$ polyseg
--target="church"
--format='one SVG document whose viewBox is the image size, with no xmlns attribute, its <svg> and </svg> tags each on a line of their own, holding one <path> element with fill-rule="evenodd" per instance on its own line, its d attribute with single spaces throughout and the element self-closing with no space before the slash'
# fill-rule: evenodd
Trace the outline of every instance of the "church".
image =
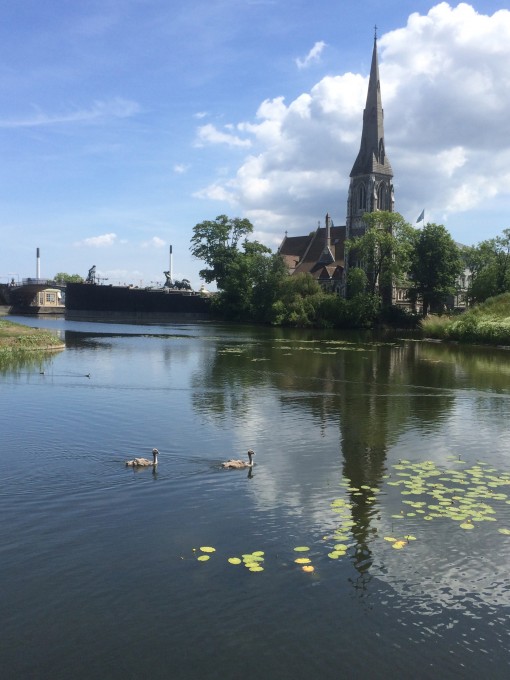
<svg viewBox="0 0 510 680">
<path fill-rule="evenodd" d="M 327 290 L 344 294 L 347 264 L 345 257 L 345 240 L 364 234 L 363 214 L 381 210 L 394 212 L 393 171 L 385 150 L 382 103 L 380 85 L 376 35 L 374 42 L 366 104 L 363 114 L 363 125 L 359 152 L 351 170 L 347 204 L 346 226 L 335 226 L 329 214 L 325 217 L 325 226 L 318 226 L 317 230 L 306 236 L 285 237 L 278 250 L 284 261 L 290 274 L 309 273 Z"/>
</svg>

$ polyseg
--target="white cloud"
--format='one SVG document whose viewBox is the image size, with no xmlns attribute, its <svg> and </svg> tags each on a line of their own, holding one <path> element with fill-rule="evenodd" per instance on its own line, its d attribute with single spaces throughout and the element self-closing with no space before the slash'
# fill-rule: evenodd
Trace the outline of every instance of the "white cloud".
<svg viewBox="0 0 510 680">
<path fill-rule="evenodd" d="M 204 146 L 208 144 L 224 144 L 231 147 L 250 147 L 252 142 L 248 139 L 242 139 L 229 131 L 224 133 L 211 124 L 207 124 L 198 128 L 195 146 Z"/>
<path fill-rule="evenodd" d="M 65 113 L 46 113 L 36 107 L 33 115 L 25 118 L 13 119 L 0 119 L 0 128 L 15 128 L 36 127 L 63 124 L 92 123 L 111 118 L 128 118 L 140 112 L 140 107 L 136 102 L 120 98 L 116 98 L 111 100 L 106 101 L 96 100 L 89 108 L 83 109 L 74 109 Z"/>
<path fill-rule="evenodd" d="M 80 247 L 84 246 L 93 247 L 105 247 L 113 245 L 117 239 L 117 235 L 114 233 L 109 233 L 98 236 L 86 238 L 81 241 L 75 243 L 75 245 Z"/>
<path fill-rule="evenodd" d="M 177 174 L 183 174 L 187 172 L 190 166 L 187 164 L 175 164 L 173 168 L 174 172 Z"/>
<path fill-rule="evenodd" d="M 166 244 L 166 242 L 162 239 L 156 236 L 154 237 L 153 237 L 149 240 L 142 243 L 142 247 L 145 248 L 163 248 Z"/>
<path fill-rule="evenodd" d="M 505 195 L 510 199 L 509 165 L 510 157 L 510 71 L 510 10 L 501 10 L 490 16 L 479 14 L 468 3 L 453 7 L 444 2 L 431 8 L 427 15 L 411 14 L 405 27 L 385 34 L 378 40 L 382 95 L 385 114 L 386 147 L 395 174 L 396 208 L 412 221 L 425 205 L 431 220 L 484 206 L 489 199 Z M 346 73 L 325 76 L 310 89 L 288 102 L 278 95 L 261 103 L 253 120 L 236 123 L 232 128 L 243 135 L 242 140 L 229 132 L 219 132 L 211 125 L 199 129 L 199 137 L 203 143 L 229 143 L 233 146 L 252 147 L 235 174 L 219 179 L 197 195 L 237 204 L 240 213 L 257 217 L 255 227 L 265 233 L 268 241 L 288 228 L 289 233 L 307 233 L 328 210 L 337 224 L 344 224 L 349 175 L 359 147 L 369 73 Z M 322 52 L 318 42 L 303 63 Z M 367 62 L 372 47 L 367 46 Z"/>
<path fill-rule="evenodd" d="M 326 46 L 326 43 L 322 41 L 317 41 L 304 59 L 297 58 L 295 61 L 299 69 L 307 68 L 311 64 L 320 60 L 320 57 L 323 51 Z"/>
</svg>

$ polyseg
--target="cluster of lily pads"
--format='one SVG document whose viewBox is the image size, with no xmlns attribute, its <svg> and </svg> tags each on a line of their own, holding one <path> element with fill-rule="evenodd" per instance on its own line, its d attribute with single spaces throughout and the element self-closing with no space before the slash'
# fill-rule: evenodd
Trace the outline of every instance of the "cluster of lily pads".
<svg viewBox="0 0 510 680">
<path fill-rule="evenodd" d="M 243 565 L 251 572 L 259 572 L 264 571 L 264 559 L 265 555 L 264 551 L 259 550 L 244 554 L 239 557 L 236 556 L 227 558 L 227 562 L 232 565 Z M 200 552 L 197 557 L 197 561 L 204 562 L 209 560 L 212 553 L 216 552 L 215 547 L 204 546 L 199 548 Z M 306 557 L 299 557 L 294 560 L 296 564 L 300 565 L 305 572 L 313 572 L 314 568 L 311 564 L 310 558 Z M 298 553 L 310 551 L 310 548 L 306 546 L 299 546 L 293 549 Z M 197 552 L 197 549 L 193 549 L 193 552 Z"/>
<path fill-rule="evenodd" d="M 404 520 L 408 518 L 421 518 L 427 521 L 448 519 L 454 521 L 462 530 L 473 530 L 481 522 L 496 522 L 494 503 L 510 503 L 510 498 L 502 489 L 510 487 L 510 472 L 500 473 L 491 465 L 481 462 L 469 465 L 456 458 L 452 467 L 442 468 L 431 461 L 415 462 L 402 460 L 392 467 L 392 473 L 384 476 L 388 488 L 384 490 L 390 493 L 390 487 L 399 488 L 403 507 L 399 513 L 390 515 L 392 520 Z M 339 516 L 334 531 L 329 535 L 323 536 L 324 543 L 328 545 L 328 558 L 336 560 L 346 555 L 353 542 L 352 530 L 357 524 L 352 518 L 352 510 L 356 502 L 375 502 L 382 489 L 368 485 L 354 486 L 344 477 L 340 485 L 351 498 L 336 498 L 330 502 L 331 512 Z M 232 565 L 242 565 L 252 572 L 264 571 L 265 554 L 262 549 L 236 557 L 228 557 L 227 562 Z M 393 549 L 402 550 L 418 539 L 412 534 L 404 531 L 394 535 L 382 535 L 383 540 L 390 544 Z M 300 555 L 293 560 L 303 571 L 311 573 L 316 569 L 307 553 L 311 552 L 309 546 L 297 546 L 292 550 Z M 203 562 L 208 561 L 216 549 L 206 546 L 199 548 L 197 560 Z M 510 528 L 500 527 L 498 533 L 510 536 Z"/>
<path fill-rule="evenodd" d="M 392 478 L 386 483 L 390 486 L 400 487 L 401 491 L 402 501 L 406 508 L 402 508 L 399 514 L 392 515 L 392 519 L 403 519 L 421 516 L 426 521 L 445 518 L 458 522 L 461 529 L 472 530 L 479 522 L 497 522 L 493 502 L 503 502 L 510 504 L 509 495 L 501 490 L 505 487 L 510 487 L 510 473 L 500 473 L 490 465 L 481 462 L 468 466 L 458 459 L 456 468 L 442 469 L 430 461 L 414 463 L 404 460 L 393 466 L 397 479 Z M 501 527 L 498 531 L 503 534 L 510 534 L 510 530 Z"/>
</svg>

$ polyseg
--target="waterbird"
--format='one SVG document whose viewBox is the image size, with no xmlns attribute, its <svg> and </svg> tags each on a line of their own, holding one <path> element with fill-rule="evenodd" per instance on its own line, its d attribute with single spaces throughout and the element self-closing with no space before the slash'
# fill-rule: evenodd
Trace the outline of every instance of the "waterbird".
<svg viewBox="0 0 510 680">
<path fill-rule="evenodd" d="M 133 467 L 151 467 L 149 466 L 156 467 L 158 464 L 158 456 L 159 452 L 157 448 L 153 448 L 152 452 L 153 456 L 153 462 L 145 458 L 135 458 L 132 460 L 126 461 L 126 466 Z"/>
<path fill-rule="evenodd" d="M 221 466 L 224 469 L 239 469 L 252 468 L 254 464 L 251 458 L 256 454 L 251 448 L 247 453 L 249 461 L 237 460 L 231 459 L 222 463 Z"/>
</svg>

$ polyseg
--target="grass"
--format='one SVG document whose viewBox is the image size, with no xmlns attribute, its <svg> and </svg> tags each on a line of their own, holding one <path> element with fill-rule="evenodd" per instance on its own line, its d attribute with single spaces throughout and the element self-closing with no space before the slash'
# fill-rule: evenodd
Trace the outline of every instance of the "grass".
<svg viewBox="0 0 510 680">
<path fill-rule="evenodd" d="M 504 293 L 470 309 L 460 316 L 450 317 L 441 317 L 431 316 L 422 321 L 422 329 L 427 337 L 437 338 L 469 343 L 510 346 L 510 293 Z"/>
<path fill-rule="evenodd" d="M 6 356 L 12 356 L 13 354 L 45 350 L 59 350 L 65 347 L 64 343 L 53 333 L 47 330 L 37 329 L 5 320 L 0 320 L 0 358 Z"/>
</svg>

